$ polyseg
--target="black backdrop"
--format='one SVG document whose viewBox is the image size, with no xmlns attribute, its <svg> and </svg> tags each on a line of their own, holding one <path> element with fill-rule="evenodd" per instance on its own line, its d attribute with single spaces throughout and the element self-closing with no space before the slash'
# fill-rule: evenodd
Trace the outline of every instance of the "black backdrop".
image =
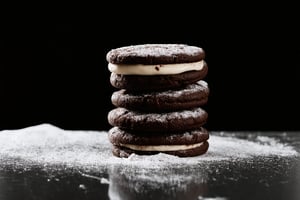
<svg viewBox="0 0 300 200">
<path fill-rule="evenodd" d="M 110 127 L 107 121 L 107 112 L 113 108 L 110 101 L 111 94 L 114 90 L 110 84 L 105 55 L 110 49 L 127 45 L 147 43 L 183 43 L 202 47 L 206 52 L 206 60 L 210 71 L 206 79 L 212 91 L 206 108 L 210 117 L 206 126 L 209 130 L 300 130 L 299 114 L 300 110 L 298 93 L 300 85 L 299 61 L 300 57 L 299 36 L 296 24 L 297 20 L 296 13 L 287 11 L 285 15 L 280 14 L 277 10 L 267 9 L 247 10 L 225 9 L 221 12 L 213 10 L 204 14 L 202 9 L 195 5 L 190 5 L 187 11 L 180 6 L 168 12 L 164 9 L 152 11 L 139 9 L 126 10 L 120 13 L 110 10 L 107 14 L 103 14 L 106 8 L 92 10 L 76 11 L 77 15 L 72 15 L 67 18 L 61 18 L 56 15 L 50 16 L 41 14 L 30 17 L 19 15 L 16 19 L 3 20 L 1 26 L 0 49 L 0 92 L 0 130 L 21 128 L 42 123 L 50 123 L 65 129 L 106 130 Z"/>
</svg>

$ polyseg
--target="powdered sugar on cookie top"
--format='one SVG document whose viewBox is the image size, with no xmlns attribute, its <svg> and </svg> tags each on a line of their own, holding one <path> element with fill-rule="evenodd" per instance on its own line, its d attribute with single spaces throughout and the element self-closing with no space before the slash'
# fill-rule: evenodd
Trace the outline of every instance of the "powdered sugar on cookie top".
<svg viewBox="0 0 300 200">
<path fill-rule="evenodd" d="M 183 44 L 142 44 L 138 45 L 134 45 L 126 46 L 110 50 L 107 54 L 106 58 L 109 63 L 118 64 L 143 64 L 147 65 L 156 64 L 185 63 L 196 62 L 205 58 L 205 54 L 202 48 L 194 46 Z"/>
</svg>

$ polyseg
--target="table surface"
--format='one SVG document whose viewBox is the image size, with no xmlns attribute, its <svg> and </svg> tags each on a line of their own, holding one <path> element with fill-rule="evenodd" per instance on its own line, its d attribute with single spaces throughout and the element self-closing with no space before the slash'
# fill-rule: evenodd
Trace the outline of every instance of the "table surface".
<svg viewBox="0 0 300 200">
<path fill-rule="evenodd" d="M 300 199 L 300 160 L 297 152 L 300 152 L 300 132 L 248 132 L 211 132 L 210 136 L 215 137 L 211 142 L 222 139 L 231 138 L 231 142 L 253 141 L 258 137 L 266 143 L 262 151 L 268 147 L 293 148 L 296 153 L 279 154 L 281 153 L 267 154 L 263 153 L 246 156 L 241 154 L 232 156 L 227 159 L 209 159 L 209 153 L 202 162 L 200 158 L 192 164 L 175 164 L 163 165 L 159 164 L 155 167 L 149 167 L 137 166 L 125 167 L 112 162 L 105 165 L 94 165 L 90 163 L 82 167 L 73 167 L 74 164 L 46 163 L 33 161 L 24 163 L 24 157 L 11 155 L 12 149 L 0 152 L 0 200 L 33 199 L 37 200 L 64 199 L 111 199 L 131 199 L 166 199 L 203 200 L 252 199 L 286 199 L 293 200 Z M 4 135 L 12 135 L 11 132 L 1 131 L 0 139 L 4 139 Z M 255 147 L 257 141 L 249 144 L 246 148 Z M 3 147 L 4 142 L 0 143 L 0 148 Z M 159 162 L 159 157 L 153 161 Z M 177 159 L 171 156 L 167 159 Z M 11 141 L 7 138 L 9 146 Z M 242 139 L 235 141 L 234 138 Z"/>
</svg>

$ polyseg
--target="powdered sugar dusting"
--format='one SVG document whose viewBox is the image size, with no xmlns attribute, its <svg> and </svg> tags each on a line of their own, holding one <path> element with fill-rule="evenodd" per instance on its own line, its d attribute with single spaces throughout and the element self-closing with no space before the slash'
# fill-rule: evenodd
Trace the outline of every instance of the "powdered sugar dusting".
<svg viewBox="0 0 300 200">
<path fill-rule="evenodd" d="M 165 57 L 169 63 L 181 61 L 182 62 L 186 60 L 188 61 L 190 60 L 185 58 L 190 57 L 194 60 L 198 60 L 205 56 L 202 48 L 194 46 L 190 46 L 185 44 L 143 44 L 141 45 L 135 45 L 120 47 L 112 50 L 107 53 L 106 58 L 108 62 L 115 63 L 124 63 L 124 59 L 126 61 L 127 57 L 132 57 L 137 58 L 134 60 L 141 61 L 141 58 L 143 58 L 149 62 L 151 61 L 151 58 L 158 58 Z M 129 59 L 130 63 L 135 62 L 131 59 Z M 178 57 L 181 58 L 178 61 Z"/>
<path fill-rule="evenodd" d="M 144 121 L 146 125 L 146 122 L 150 121 L 149 123 L 152 121 L 162 122 L 176 120 L 176 119 L 180 119 L 185 120 L 191 118 L 199 118 L 206 114 L 206 111 L 199 107 L 188 110 L 177 111 L 164 113 L 140 113 L 142 112 L 128 110 L 124 108 L 119 107 L 114 109 L 109 112 L 108 118 L 114 119 L 115 118 L 119 118 L 122 116 L 130 115 L 130 119 L 127 119 L 127 121 L 131 120 L 132 121 Z"/>
<path fill-rule="evenodd" d="M 237 138 L 211 134 L 209 141 L 210 145 L 208 152 L 204 155 L 195 157 L 181 158 L 165 154 L 161 154 L 150 156 L 140 156 L 133 154 L 128 158 L 118 158 L 112 155 L 111 150 L 111 145 L 107 137 L 107 132 L 103 131 L 78 131 L 64 130 L 48 124 L 43 124 L 18 130 L 8 130 L 0 131 L 0 159 L 1 165 L 20 166 L 34 166 L 38 165 L 47 166 L 54 166 L 63 165 L 64 167 L 75 168 L 106 169 L 115 166 L 126 166 L 148 168 L 161 168 L 176 164 L 177 166 L 196 165 L 201 163 L 228 160 L 234 160 L 251 158 L 257 156 L 297 156 L 298 152 L 291 146 L 289 146 L 273 138 L 264 136 L 258 136 L 252 141 Z"/>
</svg>

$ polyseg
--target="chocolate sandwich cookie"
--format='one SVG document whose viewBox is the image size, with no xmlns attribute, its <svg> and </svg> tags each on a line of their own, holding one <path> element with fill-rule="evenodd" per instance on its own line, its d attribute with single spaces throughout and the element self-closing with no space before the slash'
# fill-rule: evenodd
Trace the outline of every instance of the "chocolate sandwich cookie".
<svg viewBox="0 0 300 200">
<path fill-rule="evenodd" d="M 206 111 L 199 107 L 188 110 L 184 110 L 162 113 L 147 113 L 128 110 L 124 108 L 116 108 L 112 110 L 108 113 L 108 122 L 113 126 L 120 127 L 121 129 L 137 131 L 150 132 L 175 132 L 195 129 L 199 128 L 206 123 L 208 115 Z"/>
<path fill-rule="evenodd" d="M 204 154 L 208 150 L 209 144 L 208 145 L 209 134 L 205 128 L 201 128 L 189 131 L 178 133 L 170 133 L 162 135 L 152 134 L 136 134 L 129 131 L 125 131 L 117 127 L 115 127 L 109 130 L 109 139 L 113 146 L 112 152 L 115 156 L 122 157 L 127 157 L 133 153 L 143 155 L 150 155 L 160 153 L 165 153 L 182 157 L 193 156 Z"/>
<path fill-rule="evenodd" d="M 203 61 L 203 67 L 199 70 L 195 70 L 183 72 L 178 74 L 162 75 L 129 75 L 119 74 L 112 72 L 110 78 L 110 82 L 113 87 L 120 89 L 125 89 L 129 91 L 153 91 L 171 89 L 181 87 L 190 84 L 194 83 L 205 78 L 208 72 L 208 68 L 206 63 L 207 62 Z"/>
<path fill-rule="evenodd" d="M 131 93 L 126 90 L 120 90 L 113 93 L 111 99 L 112 103 L 117 107 L 123 107 L 130 110 L 153 112 L 159 111 L 164 112 L 169 111 L 184 110 L 201 106 L 207 103 L 209 92 L 208 84 L 204 81 L 198 81 L 197 83 L 186 85 L 188 86 L 178 88 L 176 89 L 158 92 L 154 92 L 135 94 Z"/>
<path fill-rule="evenodd" d="M 111 50 L 107 54 L 108 67 L 111 73 L 110 81 L 113 86 L 119 89 L 124 89 L 132 91 L 138 91 L 161 90 L 170 89 L 179 87 L 194 83 L 202 79 L 206 76 L 208 70 L 206 62 L 204 60 L 205 54 L 202 48 L 198 47 L 181 44 L 146 44 L 142 45 L 139 45 L 123 47 Z"/>
</svg>

